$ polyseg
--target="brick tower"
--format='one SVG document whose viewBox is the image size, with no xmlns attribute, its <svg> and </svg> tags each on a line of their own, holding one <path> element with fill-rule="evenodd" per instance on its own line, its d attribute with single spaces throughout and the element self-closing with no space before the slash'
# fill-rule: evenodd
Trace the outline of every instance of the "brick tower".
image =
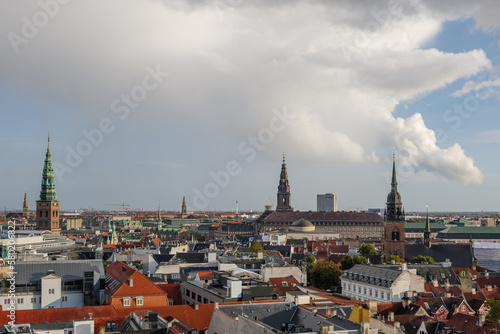
<svg viewBox="0 0 500 334">
<path fill-rule="evenodd" d="M 403 206 L 401 199 L 401 196 L 397 190 L 397 185 L 395 161 L 395 156 L 393 153 L 393 166 L 391 187 L 391 191 L 387 197 L 385 220 L 384 245 L 384 255 L 387 259 L 391 255 L 398 255 L 402 261 L 405 259 L 405 218 Z"/>
</svg>

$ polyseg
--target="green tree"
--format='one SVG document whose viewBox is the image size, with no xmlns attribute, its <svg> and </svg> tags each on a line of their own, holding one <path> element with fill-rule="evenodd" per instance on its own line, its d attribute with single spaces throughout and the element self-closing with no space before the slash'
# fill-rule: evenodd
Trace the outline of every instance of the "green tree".
<svg viewBox="0 0 500 334">
<path fill-rule="evenodd" d="M 377 255 L 378 253 L 376 249 L 370 244 L 363 244 L 359 249 L 359 253 L 365 257 L 371 255 Z"/>
<path fill-rule="evenodd" d="M 486 319 L 494 321 L 497 322 L 500 320 L 500 300 L 493 299 L 489 299 L 485 304 L 489 309 Z"/>
<path fill-rule="evenodd" d="M 252 253 L 256 253 L 264 251 L 263 250 L 263 248 L 260 242 L 258 241 L 253 241 L 251 244 L 250 248 L 250 252 Z"/>
<path fill-rule="evenodd" d="M 390 264 L 391 264 L 393 259 L 395 262 L 396 263 L 401 263 L 402 261 L 398 255 L 391 255 L 383 261 L 385 262 L 383 263 Z"/>
<path fill-rule="evenodd" d="M 353 267 L 354 266 L 354 262 L 353 258 L 349 253 L 342 258 L 340 262 L 342 270 L 347 270 Z"/>
<path fill-rule="evenodd" d="M 359 256 L 357 255 L 353 257 L 354 264 L 366 264 L 368 263 L 368 259 L 366 257 L 362 256 Z"/>
<path fill-rule="evenodd" d="M 434 264 L 436 263 L 434 259 L 432 257 L 428 256 L 419 255 L 415 257 L 409 262 L 413 264 L 418 263 L 423 263 Z"/>
<path fill-rule="evenodd" d="M 340 286 L 340 275 L 342 274 L 342 270 L 340 268 L 340 264 L 336 264 L 331 261 L 318 260 L 311 271 L 310 276 L 311 285 L 314 287 L 325 290 L 333 287 L 334 286 Z"/>
</svg>

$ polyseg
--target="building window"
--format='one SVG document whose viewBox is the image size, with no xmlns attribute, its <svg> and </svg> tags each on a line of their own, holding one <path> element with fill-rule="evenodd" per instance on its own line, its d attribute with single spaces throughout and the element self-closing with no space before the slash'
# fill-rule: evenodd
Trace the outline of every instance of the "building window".
<svg viewBox="0 0 500 334">
<path fill-rule="evenodd" d="M 18 304 L 22 304 L 23 302 L 23 298 L 18 298 L 17 301 Z"/>
<path fill-rule="evenodd" d="M 172 298 L 170 298 L 169 297 L 168 302 L 170 306 L 174 305 L 174 302 Z"/>
<path fill-rule="evenodd" d="M 207 304 L 208 303 L 208 299 L 206 298 L 204 298 L 204 304 Z"/>
<path fill-rule="evenodd" d="M 143 298 L 137 298 L 136 303 L 138 306 L 142 306 L 143 304 Z"/>
<path fill-rule="evenodd" d="M 67 300 L 67 296 L 63 296 L 62 299 L 63 302 L 66 302 Z"/>
<path fill-rule="evenodd" d="M 130 298 L 123 298 L 123 305 L 126 306 L 130 306 Z"/>
<path fill-rule="evenodd" d="M 196 295 L 195 292 L 193 292 L 191 293 L 191 297 L 194 301 L 196 299 Z"/>
<path fill-rule="evenodd" d="M 464 311 L 465 313 L 466 309 L 465 305 L 462 305 L 461 307 L 463 313 Z"/>
<path fill-rule="evenodd" d="M 49 289 L 48 292 L 50 294 L 55 294 L 55 289 Z"/>
<path fill-rule="evenodd" d="M 107 332 L 111 332 L 116 331 L 116 322 L 107 322 L 106 325 L 106 330 Z"/>
<path fill-rule="evenodd" d="M 188 289 L 187 289 L 185 291 L 186 296 L 190 297 L 189 296 L 190 294 L 190 290 Z"/>
<path fill-rule="evenodd" d="M 197 299 L 200 304 L 202 300 L 201 294 L 200 296 L 199 294 Z"/>
</svg>

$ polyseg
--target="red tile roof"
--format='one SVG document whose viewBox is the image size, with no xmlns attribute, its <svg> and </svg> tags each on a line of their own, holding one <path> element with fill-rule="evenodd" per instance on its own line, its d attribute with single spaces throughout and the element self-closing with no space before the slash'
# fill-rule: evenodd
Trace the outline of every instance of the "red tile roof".
<svg viewBox="0 0 500 334">
<path fill-rule="evenodd" d="M 212 279 L 212 271 L 210 270 L 206 271 L 201 271 L 197 273 L 198 276 L 200 280 L 204 281 L 205 279 L 210 280 Z"/>
<path fill-rule="evenodd" d="M 477 326 L 478 321 L 478 317 L 468 315 L 459 313 L 453 315 L 447 323 L 446 327 L 452 327 L 452 334 L 459 330 L 464 331 L 468 334 L 473 334 L 494 333 L 496 328 L 496 324 L 490 321 L 486 321 L 484 325 L 481 327 Z"/>
<path fill-rule="evenodd" d="M 151 307 L 147 309 L 158 313 L 161 317 L 166 318 L 170 316 L 176 319 L 191 329 L 197 329 L 200 331 L 208 327 L 211 320 L 214 308 L 214 304 L 210 303 L 211 304 L 199 304 L 199 310 L 195 310 L 193 305 L 178 305 L 163 307 Z M 116 311 L 121 315 L 128 316 L 131 311 L 130 309 L 121 309 Z"/>
<path fill-rule="evenodd" d="M 281 277 L 269 278 L 269 281 L 273 287 L 287 287 L 300 286 L 300 282 L 299 281 L 295 279 L 295 277 L 290 275 L 290 276 L 285 277 Z M 285 283 L 285 284 L 282 283 L 286 282 Z"/>
<path fill-rule="evenodd" d="M 106 280 L 107 294 L 111 297 L 140 296 L 161 295 L 165 295 L 165 291 L 156 285 L 150 280 L 138 271 L 126 265 L 119 261 L 116 261 L 106 268 Z"/>
<path fill-rule="evenodd" d="M 17 310 L 15 324 L 32 323 L 39 324 L 43 322 L 50 323 L 59 322 L 63 322 L 81 319 L 89 319 L 91 313 L 95 323 L 95 327 L 98 331 L 98 327 L 97 323 L 102 323 L 108 321 L 114 321 L 118 324 L 124 323 L 125 319 L 123 316 L 119 315 L 113 306 L 107 305 L 103 306 L 96 306 L 72 308 L 45 309 L 25 310 Z M 8 311 L 2 311 L 0 314 L 0 323 L 4 324 L 11 320 L 7 320 Z"/>
<path fill-rule="evenodd" d="M 158 284 L 157 286 L 167 293 L 169 299 L 173 299 L 174 306 L 175 305 L 182 305 L 182 297 L 180 288 L 180 284 Z"/>
</svg>

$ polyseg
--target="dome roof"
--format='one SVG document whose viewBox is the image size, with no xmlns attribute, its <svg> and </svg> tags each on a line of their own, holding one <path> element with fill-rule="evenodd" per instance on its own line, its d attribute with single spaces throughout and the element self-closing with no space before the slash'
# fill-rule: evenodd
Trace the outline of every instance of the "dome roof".
<svg viewBox="0 0 500 334">
<path fill-rule="evenodd" d="M 292 225 L 290 227 L 291 230 L 297 232 L 315 232 L 315 226 L 310 221 L 306 220 L 303 218 L 302 218 L 292 223 Z"/>
<path fill-rule="evenodd" d="M 305 227 L 310 226 L 314 226 L 311 222 L 303 218 L 300 219 L 292 223 L 292 226 L 300 226 Z"/>
</svg>

